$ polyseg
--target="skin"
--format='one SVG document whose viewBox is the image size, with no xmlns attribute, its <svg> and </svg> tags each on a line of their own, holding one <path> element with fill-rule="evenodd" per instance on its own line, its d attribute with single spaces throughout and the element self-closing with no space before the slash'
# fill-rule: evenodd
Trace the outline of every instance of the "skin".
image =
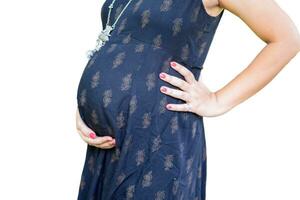
<svg viewBox="0 0 300 200">
<path fill-rule="evenodd" d="M 170 110 L 179 112 L 186 111 L 192 112 L 204 117 L 213 117 L 222 115 L 255 94 L 268 84 L 300 50 L 300 36 L 298 31 L 294 24 L 287 14 L 272 0 L 203 0 L 206 12 L 212 16 L 216 16 L 224 9 L 239 17 L 258 37 L 266 43 L 265 47 L 257 54 L 250 64 L 228 83 L 220 89 L 214 92 L 210 91 L 206 85 L 201 80 L 197 80 L 189 69 L 175 62 L 171 62 L 170 66 L 174 68 L 177 72 L 184 76 L 184 80 L 163 72 L 159 74 L 159 78 L 177 87 L 178 89 L 170 88 L 166 86 L 161 86 L 160 91 L 165 94 L 186 101 L 182 104 L 167 104 L 166 108 Z M 101 148 L 112 148 L 115 144 L 115 140 L 109 136 L 97 137 L 94 139 L 89 138 L 89 133 L 93 131 L 87 127 L 80 117 L 77 108 L 76 117 L 76 124 L 77 130 L 83 140 L 89 144 Z"/>
<path fill-rule="evenodd" d="M 115 141 L 112 137 L 108 136 L 104 136 L 100 137 L 96 136 L 95 138 L 91 138 L 89 137 L 89 133 L 94 133 L 94 131 L 89 128 L 83 121 L 79 114 L 78 108 L 77 107 L 76 114 L 76 129 L 83 141 L 92 146 L 99 147 L 97 148 L 107 149 L 111 148 L 115 146 Z"/>
</svg>

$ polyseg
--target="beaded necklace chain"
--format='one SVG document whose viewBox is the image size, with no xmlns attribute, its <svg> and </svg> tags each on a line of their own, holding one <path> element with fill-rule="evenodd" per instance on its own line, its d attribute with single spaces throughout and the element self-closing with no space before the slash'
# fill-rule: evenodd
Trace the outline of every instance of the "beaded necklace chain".
<svg viewBox="0 0 300 200">
<path fill-rule="evenodd" d="M 109 40 L 110 32 L 115 29 L 115 25 L 124 11 L 131 2 L 133 0 L 129 0 L 118 16 L 115 21 L 112 25 L 109 25 L 110 18 L 112 7 L 113 9 L 113 5 L 115 1 L 116 0 L 113 0 L 111 4 L 109 6 L 109 10 L 106 25 L 105 24 L 105 29 L 100 32 L 96 41 L 96 45 L 94 49 L 93 50 L 89 50 L 87 54 L 88 58 L 91 58 L 96 51 L 99 51 L 102 46 Z"/>
</svg>

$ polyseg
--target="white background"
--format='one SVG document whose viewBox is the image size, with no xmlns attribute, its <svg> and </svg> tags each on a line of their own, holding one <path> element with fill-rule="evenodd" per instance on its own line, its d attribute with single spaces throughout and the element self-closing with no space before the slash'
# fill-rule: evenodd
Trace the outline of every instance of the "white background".
<svg viewBox="0 0 300 200">
<path fill-rule="evenodd" d="M 0 118 L 1 128 L 0 151 L 0 199 L 7 200 L 13 199 L 50 200 L 73 200 L 77 198 L 79 183 L 85 157 L 86 144 L 81 140 L 75 128 L 76 92 L 81 74 L 87 61 L 85 54 L 94 44 L 98 33 L 101 29 L 100 10 L 103 1 L 92 0 L 88 1 L 70 0 L 60 1 L 14 0 L 16 1 L 0 1 L 0 96 Z M 298 55 L 263 89 L 254 96 L 222 116 L 204 119 L 207 144 L 208 166 L 207 173 L 207 200 L 300 200 L 300 194 L 300 140 L 299 111 L 300 59 Z M 203 80 L 212 91 L 218 90 L 248 65 L 265 44 L 237 17 L 229 12 L 225 11 L 212 44 L 201 75 Z M 300 23 L 299 5 L 294 0 L 278 0 L 277 2 L 293 20 L 298 28 Z"/>
</svg>

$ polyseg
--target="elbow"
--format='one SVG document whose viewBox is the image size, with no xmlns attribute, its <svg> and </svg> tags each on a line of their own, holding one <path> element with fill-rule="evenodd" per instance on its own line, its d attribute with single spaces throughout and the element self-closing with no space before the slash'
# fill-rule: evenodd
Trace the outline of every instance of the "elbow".
<svg viewBox="0 0 300 200">
<path fill-rule="evenodd" d="M 300 37 L 295 41 L 296 45 L 295 44 L 296 48 L 295 46 L 296 49 L 296 55 L 300 50 Z"/>
<path fill-rule="evenodd" d="M 300 50 L 300 35 L 298 30 L 294 25 L 294 27 L 290 32 L 289 37 L 290 41 L 291 49 L 295 51 L 294 52 L 296 55 Z"/>
<path fill-rule="evenodd" d="M 276 38 L 278 39 L 270 40 L 271 41 L 278 43 L 281 43 L 287 51 L 293 54 L 297 54 L 300 50 L 300 35 L 298 31 L 296 29 L 295 31 L 291 31 L 287 34 L 283 35 L 279 37 Z"/>
<path fill-rule="evenodd" d="M 296 43 L 295 46 L 295 52 L 294 52 L 296 56 L 300 50 L 300 39 L 294 42 Z"/>
<path fill-rule="evenodd" d="M 300 50 L 300 36 L 297 32 L 297 34 L 294 34 L 294 36 L 290 37 L 289 42 L 289 47 L 291 48 L 291 52 L 292 50 L 296 55 Z"/>
<path fill-rule="evenodd" d="M 281 42 L 285 48 L 286 50 L 287 51 L 294 55 L 296 55 L 300 50 L 300 36 L 299 38 L 297 37 L 290 37 L 289 39 L 285 39 L 285 40 Z"/>
</svg>

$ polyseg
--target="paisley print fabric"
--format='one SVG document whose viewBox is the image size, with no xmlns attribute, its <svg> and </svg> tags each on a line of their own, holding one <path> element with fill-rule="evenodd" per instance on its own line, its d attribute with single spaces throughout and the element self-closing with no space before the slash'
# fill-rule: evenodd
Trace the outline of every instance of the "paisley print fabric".
<svg viewBox="0 0 300 200">
<path fill-rule="evenodd" d="M 181 75 L 170 67 L 169 61 L 175 61 L 187 67 L 198 80 L 207 54 L 223 12 L 215 17 L 208 15 L 201 0 L 133 0 L 120 18 L 111 34 L 110 40 L 97 52 L 90 58 L 85 67 L 78 86 L 77 99 L 79 112 L 84 122 L 99 136 L 109 135 L 116 138 L 116 146 L 110 149 L 102 149 L 87 145 L 85 161 L 78 190 L 78 200 L 204 200 L 206 183 L 206 147 L 203 121 L 202 117 L 190 112 L 169 111 L 165 107 L 167 103 L 185 103 L 183 101 L 161 93 L 159 88 L 164 85 L 172 88 L 176 87 L 159 79 L 159 72 L 165 72 L 183 79 Z M 111 15 L 111 19 L 115 19 L 128 0 L 116 0 Z M 101 9 L 102 29 L 106 23 L 108 11 L 108 7 L 112 0 L 106 0 Z"/>
</svg>

